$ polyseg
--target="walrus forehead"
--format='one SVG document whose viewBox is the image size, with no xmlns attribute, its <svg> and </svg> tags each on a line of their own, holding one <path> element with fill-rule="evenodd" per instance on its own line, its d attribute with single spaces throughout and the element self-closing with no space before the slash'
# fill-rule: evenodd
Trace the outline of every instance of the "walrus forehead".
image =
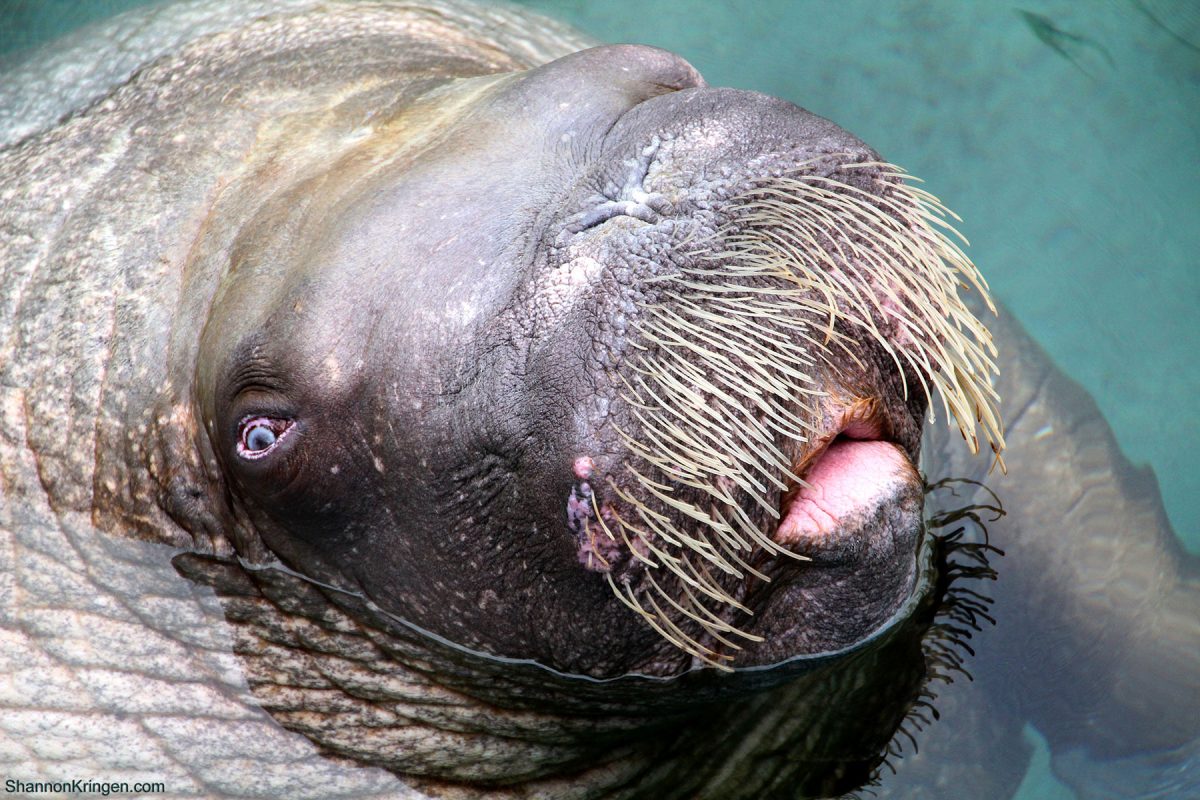
<svg viewBox="0 0 1200 800">
<path fill-rule="evenodd" d="M 649 47 L 609 46 L 582 51 L 527 71 L 436 82 L 402 107 L 349 123 L 336 113 L 313 133 L 311 119 L 282 120 L 266 127 L 252 174 L 273 183 L 285 180 L 238 234 L 225 291 L 216 304 L 217 316 L 227 304 L 226 326 L 252 327 L 246 319 L 263 319 L 263 313 L 243 313 L 298 302 L 311 316 L 346 320 L 389 316 L 401 332 L 418 319 L 430 336 L 451 341 L 507 304 L 529 277 L 523 270 L 543 226 L 550 225 L 564 194 L 594 167 L 600 142 L 620 117 L 647 98 L 704 84 L 697 72 L 679 56 Z M 281 282 L 293 291 L 279 292 Z"/>
</svg>

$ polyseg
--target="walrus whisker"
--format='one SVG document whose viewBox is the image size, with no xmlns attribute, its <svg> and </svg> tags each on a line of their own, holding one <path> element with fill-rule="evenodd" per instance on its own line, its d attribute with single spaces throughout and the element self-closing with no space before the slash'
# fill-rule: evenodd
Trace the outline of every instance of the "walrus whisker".
<svg viewBox="0 0 1200 800">
<path fill-rule="evenodd" d="M 826 319 L 824 343 L 827 344 L 834 338 L 836 321 L 839 315 L 839 307 L 836 294 L 826 281 L 819 279 L 817 271 L 810 269 L 802 251 L 792 247 L 791 243 L 782 238 L 778 240 L 803 272 L 804 278 L 804 283 L 800 284 L 798 275 L 794 280 L 803 288 L 814 288 L 821 293 L 824 302 L 819 305 L 826 312 Z M 784 273 L 791 273 L 791 270 L 784 269 Z"/>
<path fill-rule="evenodd" d="M 685 534 L 677 527 L 672 525 L 672 535 L 694 552 L 698 552 L 725 572 L 739 578 L 743 577 L 740 572 L 718 555 L 714 546 L 705 540 Z M 690 504 L 682 502 L 654 488 L 644 477 L 639 474 L 637 476 L 647 490 L 665 503 L 706 526 L 713 522 L 709 516 Z M 661 518 L 657 521 L 671 524 L 667 518 Z M 654 525 L 657 531 L 660 525 Z"/>
<path fill-rule="evenodd" d="M 645 383 L 644 378 L 637 376 L 647 394 L 660 404 L 654 411 L 664 410 L 692 429 L 700 425 L 705 433 L 697 437 L 672 424 L 670 430 L 679 430 L 679 442 L 691 441 L 694 437 L 705 441 L 699 443 L 713 445 L 718 440 L 724 440 L 724 431 L 719 423 L 723 421 L 717 413 L 692 392 L 688 391 L 683 396 L 673 392 L 671 387 L 665 385 L 663 395 L 669 395 L 677 402 L 665 403 L 662 396 Z M 701 454 L 700 458 L 711 462 L 712 456 L 706 457 Z M 711 422 L 706 416 L 712 416 Z"/>
<path fill-rule="evenodd" d="M 883 346 L 885 350 L 886 348 L 893 356 L 894 361 L 896 356 L 892 352 L 892 348 L 883 336 L 881 332 L 876 329 L 872 330 L 872 334 Z M 855 321 L 861 326 L 868 327 L 869 330 L 875 326 L 865 321 L 870 319 L 870 314 L 862 314 L 862 317 L 858 318 L 851 317 L 849 321 Z M 834 319 L 833 314 L 833 309 L 830 309 L 830 326 L 834 325 L 833 324 Z M 857 356 L 851 353 L 852 359 L 857 362 L 860 367 L 863 363 L 859 361 Z M 829 331 L 827 331 L 827 344 L 832 334 L 832 327 L 830 327 Z M 823 353 L 823 349 L 818 347 L 818 353 Z M 845 313 L 840 311 L 841 317 L 845 317 Z M 907 397 L 907 387 L 905 384 L 905 391 Z M 899 361 L 896 361 L 896 366 L 899 366 Z M 804 337 L 810 341 L 812 340 L 808 337 Z M 904 376 L 901 371 L 901 377 L 905 377 Z M 826 362 L 829 363 L 829 362 L 826 356 Z"/>
<path fill-rule="evenodd" d="M 781 325 L 793 331 L 801 341 L 814 345 L 822 362 L 830 366 L 829 355 L 820 342 L 809 334 L 809 327 L 804 325 Z M 848 348 L 839 332 L 833 331 L 832 336 L 832 341 L 845 351 L 845 355 L 858 363 L 858 357 L 853 355 L 853 351 Z M 787 357 L 800 368 L 811 365 L 816 362 L 809 357 L 797 355 Z M 818 397 L 822 396 L 822 390 L 815 386 L 798 386 L 796 391 Z M 798 350 L 793 344 L 780 344 L 781 354 L 785 351 Z M 808 373 L 798 372 L 795 376 L 805 381 L 811 381 L 812 377 Z M 768 309 L 760 312 L 765 317 L 771 313 Z M 824 306 L 819 309 L 814 307 L 814 311 L 824 311 Z M 826 344 L 830 344 L 830 339 L 826 339 Z"/>
<path fill-rule="evenodd" d="M 683 558 L 672 556 L 653 544 L 651 533 L 643 530 L 621 519 L 621 523 L 623 527 L 633 531 L 640 542 L 663 561 L 664 565 L 682 579 L 689 582 L 693 579 L 682 571 L 679 565 L 685 562 Z M 667 541 L 671 534 L 663 530 L 661 525 L 656 524 L 652 517 L 646 515 L 647 509 L 644 504 L 640 504 L 634 509 L 652 531 Z M 701 591 L 723 601 L 727 598 L 714 580 L 709 586 L 695 586 Z M 695 552 L 684 547 L 683 552 Z M 679 542 L 673 542 L 673 546 L 680 547 Z"/>
<path fill-rule="evenodd" d="M 740 416 L 744 413 L 740 408 L 738 403 L 715 386 L 711 384 L 701 375 L 691 370 L 689 377 L 716 396 L 733 411 L 735 416 Z M 769 480 L 779 482 L 769 468 L 761 464 L 749 454 L 754 451 L 740 450 L 733 453 L 735 457 L 744 462 L 753 464 L 758 472 Z M 730 431 L 734 437 L 742 439 L 743 443 L 753 448 L 753 444 L 746 441 L 744 433 L 740 427 L 734 426 Z M 765 486 L 753 478 L 747 475 L 747 479 L 754 484 L 758 492 L 765 492 Z M 685 371 L 690 371 L 692 367 L 684 362 L 674 366 L 682 366 Z"/>
<path fill-rule="evenodd" d="M 642 563 L 651 568 L 657 568 L 660 566 L 648 558 L 635 547 L 631 541 L 628 534 L 630 527 L 620 516 L 615 510 L 612 514 L 617 523 L 617 527 L 623 542 L 628 552 L 630 552 L 632 558 Z M 635 538 L 638 538 L 635 531 Z M 643 540 L 642 544 L 647 544 Z"/>
<path fill-rule="evenodd" d="M 901 232 L 901 237 L 889 237 L 889 244 L 904 249 L 911 250 L 914 243 L 908 237 L 913 233 L 920 232 L 905 229 L 894 217 L 879 213 L 868 206 L 841 198 L 837 193 L 825 191 L 816 191 L 806 187 L 807 191 L 822 196 L 826 201 L 837 205 L 854 220 L 864 222 L 867 226 L 882 225 L 887 229 Z M 834 183 L 849 191 L 858 193 L 869 199 L 868 202 L 878 202 L 889 207 L 899 215 L 907 217 L 912 209 L 901 205 L 889 197 L 872 195 L 856 187 Z M 963 256 L 951 243 L 947 243 L 955 256 Z M 895 184 L 883 183 L 880 185 L 894 188 Z M 831 180 L 816 176 L 814 180 Z M 916 275 L 925 275 L 923 270 Z"/>
<path fill-rule="evenodd" d="M 731 505 L 735 502 L 727 493 L 722 491 L 717 487 L 708 487 L 708 493 L 715 502 L 711 502 L 709 506 L 709 513 L 714 521 L 713 529 L 719 537 L 718 546 L 724 550 L 747 571 L 757 574 L 755 570 L 743 561 L 736 553 L 743 550 L 748 552 L 753 549 L 752 543 L 740 535 L 734 526 L 720 514 L 718 504 Z"/>
<path fill-rule="evenodd" d="M 891 249 L 909 269 L 900 271 L 889 268 L 887 257 L 870 258 L 874 268 L 892 276 L 893 280 L 909 287 L 904 292 L 908 307 L 915 304 L 920 319 L 941 321 L 930 341 L 946 379 L 933 378 L 947 412 L 959 421 L 965 435 L 980 420 L 987 435 L 999 449 L 1002 441 L 997 415 L 981 408 L 990 405 L 984 392 L 969 387 L 977 381 L 960 381 L 961 375 L 994 370 L 980 348 L 995 350 L 984 328 L 967 313 L 951 313 L 943 302 L 936 309 L 924 298 L 941 294 L 949 289 L 928 291 L 940 284 L 927 281 L 930 274 L 959 275 L 986 295 L 986 287 L 975 268 L 956 245 L 934 231 L 925 221 L 930 215 L 941 225 L 940 215 L 944 207 L 930 195 L 899 183 L 881 182 L 889 194 L 881 198 L 824 176 L 812 176 L 806 180 L 774 179 L 770 188 L 755 188 L 744 195 L 748 205 L 772 209 L 773 201 L 759 201 L 762 195 L 788 199 L 785 205 L 797 204 L 816 219 L 831 224 L 826 210 L 814 206 L 822 199 L 846 212 L 852 230 L 865 227 L 864 237 L 883 237 L 883 250 Z M 954 355 L 946 352 L 943 342 L 962 343 L 963 336 L 953 334 L 965 326 L 974 343 L 969 352 Z M 867 202 L 839 196 L 835 192 L 811 186 L 816 180 L 868 198 Z M 811 241 L 819 237 L 802 222 L 784 223 L 784 227 Z M 872 204 L 880 202 L 909 223 L 907 228 Z M 834 250 L 843 257 L 847 254 L 837 236 L 827 237 Z M 762 211 L 745 215 L 752 222 L 761 223 Z M 907 192 L 911 208 L 895 199 Z M 966 409 L 976 405 L 982 406 L 972 416 Z M 969 363 L 956 374 L 952 367 Z M 923 260 L 930 266 L 921 269 L 922 264 L 913 260 Z M 852 294 L 857 290 L 852 286 L 845 286 Z M 773 229 L 769 235 L 780 238 Z"/>
<path fill-rule="evenodd" d="M 705 617 L 711 621 L 710 625 L 721 632 L 739 636 L 751 642 L 760 642 L 765 641 L 764 637 L 744 631 L 739 627 L 720 618 L 709 609 L 694 595 L 689 587 L 684 584 L 681 588 L 689 603 Z"/>
<path fill-rule="evenodd" d="M 719 655 L 713 650 L 704 646 L 681 630 L 662 609 L 655 600 L 652 592 L 647 592 L 646 599 L 654 609 L 660 622 L 674 632 L 677 637 L 689 643 L 688 652 L 704 662 L 717 667 L 727 669 L 729 668 L 716 659 L 732 660 L 732 655 Z"/>
<path fill-rule="evenodd" d="M 626 390 L 620 391 L 618 395 L 620 399 L 633 407 L 649 411 L 657 409 L 645 401 L 625 376 L 623 373 L 618 373 L 619 380 L 625 385 Z"/>
<path fill-rule="evenodd" d="M 624 464 L 625 469 L 634 475 L 636 479 L 646 487 L 661 492 L 669 492 L 672 490 L 670 485 L 654 481 L 641 473 L 630 463 Z"/>
<path fill-rule="evenodd" d="M 959 219 L 928 192 L 912 187 L 903 171 L 873 162 L 834 166 L 827 175 L 796 170 L 754 182 L 735 196 L 728 221 L 716 227 L 714 235 L 688 240 L 691 263 L 652 279 L 659 291 L 635 305 L 640 315 L 629 324 L 641 354 L 626 365 L 632 377 L 620 376 L 629 410 L 640 431 L 637 437 L 618 431 L 631 454 L 647 467 L 626 466 L 635 492 L 610 482 L 616 496 L 641 522 L 640 526 L 614 512 L 622 539 L 637 541 L 641 563 L 673 572 L 683 596 L 673 596 L 647 572 L 649 606 L 673 640 L 691 642 L 689 653 L 707 652 L 664 614 L 672 611 L 694 621 L 718 642 L 725 626 L 694 594 L 741 609 L 709 569 L 742 580 L 747 575 L 768 580 L 742 553 L 766 552 L 804 558 L 775 543 L 742 507 L 747 500 L 762 510 L 765 519 L 780 519 L 772 497 L 804 483 L 781 443 L 807 444 L 817 431 L 815 398 L 828 396 L 811 373 L 817 364 L 843 375 L 834 352 L 863 370 L 865 354 L 846 331 L 875 344 L 893 365 L 905 400 L 915 378 L 934 419 L 934 394 L 974 451 L 980 430 L 997 453 L 1004 447 L 991 376 L 995 348 L 986 329 L 963 304 L 956 291 L 975 288 L 987 299 L 987 288 L 975 267 L 949 236 L 965 240 L 945 219 Z M 880 171 L 865 188 L 837 178 L 842 168 L 864 169 Z M 821 156 L 807 163 L 827 163 L 836 156 Z M 706 508 L 694 501 L 707 496 Z"/>
<path fill-rule="evenodd" d="M 589 549 L 588 551 L 589 567 L 593 558 L 597 559 L 605 571 L 611 569 L 611 563 L 601 555 L 596 545 L 596 537 L 595 528 L 588 519 L 585 518 L 583 523 L 584 527 L 584 535 L 588 543 Z"/>
<path fill-rule="evenodd" d="M 681 632 L 674 632 L 659 623 L 669 623 L 652 599 L 648 598 L 658 614 L 653 614 L 645 610 L 637 601 L 630 587 L 626 584 L 624 593 L 620 591 L 609 573 L 608 579 L 617 597 L 628 607 L 643 618 L 649 625 L 669 642 L 683 651 L 703 661 L 719 668 L 729 669 L 706 656 L 705 653 L 711 653 L 706 649 L 702 650 L 698 644 Z M 669 625 L 674 631 L 678 631 L 677 626 Z"/>
<path fill-rule="evenodd" d="M 751 539 L 762 542 L 763 538 L 761 532 L 744 517 L 744 513 L 734 504 L 732 508 L 738 512 L 736 516 L 743 517 L 744 521 L 744 531 L 750 535 Z M 713 487 L 704 487 L 708 493 L 730 505 L 733 501 L 723 493 L 718 491 L 714 491 Z M 729 477 L 737 485 L 742 486 L 743 490 L 750 493 L 749 489 L 739 480 L 739 476 L 735 475 Z M 770 542 L 770 548 L 775 549 L 774 543 Z M 733 534 L 732 527 L 729 532 Z"/>
<path fill-rule="evenodd" d="M 726 452 L 721 456 L 729 461 L 715 462 L 702 453 L 698 458 L 705 460 L 696 466 L 707 467 L 707 472 L 716 477 L 724 477 L 733 481 L 747 491 L 764 491 L 765 487 L 751 477 L 741 478 L 742 470 L 738 465 L 739 458 Z M 737 448 L 721 436 L 716 442 L 726 451 Z M 646 459 L 662 463 L 661 458 L 655 454 L 650 454 L 654 457 Z M 635 450 L 645 458 L 647 452 L 639 447 Z M 671 474 L 670 468 L 663 466 L 666 471 Z"/>
<path fill-rule="evenodd" d="M 739 383 L 729 387 L 745 394 L 748 400 L 755 406 L 759 408 L 769 417 L 778 419 L 779 425 L 784 425 L 789 421 L 786 417 L 791 417 L 790 421 L 794 422 L 803 427 L 804 423 L 792 415 L 789 411 L 765 400 L 750 391 L 746 391 Z M 760 388 L 764 388 L 776 396 L 785 396 L 789 394 L 787 385 L 777 381 L 769 383 L 758 375 L 749 375 L 750 380 L 759 382 L 753 384 Z M 763 441 L 769 452 L 775 456 L 776 462 L 780 464 L 787 463 L 788 459 L 778 452 L 769 441 L 770 437 L 763 436 Z M 791 438 L 801 441 L 805 440 L 804 434 L 800 432 L 786 434 Z"/>
<path fill-rule="evenodd" d="M 743 533 L 753 541 L 764 547 L 768 552 L 787 553 L 792 552 L 777 544 L 764 534 L 758 525 L 749 517 L 749 513 L 738 503 L 729 503 L 726 507 L 731 512 L 734 519 L 738 522 Z"/>
<path fill-rule="evenodd" d="M 682 557 L 667 562 L 667 568 L 683 581 L 701 593 L 717 602 L 730 605 L 748 613 L 749 610 L 739 603 L 721 588 L 718 582 L 705 570 L 703 577 L 686 557 L 688 551 L 684 551 Z M 649 547 L 653 547 L 649 543 L 642 541 Z"/>
<path fill-rule="evenodd" d="M 714 546 L 706 540 L 686 536 L 676 528 L 672 527 L 671 534 L 662 536 L 668 540 L 676 536 L 682 539 L 693 552 L 699 553 L 726 572 L 740 578 L 741 574 L 718 555 Z M 678 508 L 710 529 L 718 530 L 720 523 L 694 506 L 682 507 L 675 501 L 670 504 Z M 667 518 L 658 516 L 650 518 L 643 516 L 649 526 L 653 528 L 655 532 L 662 533 L 661 529 L 662 525 L 671 525 L 671 521 Z"/>
<path fill-rule="evenodd" d="M 750 550 L 748 545 L 742 548 L 734 547 L 730 540 L 718 532 L 720 539 L 717 544 L 726 554 L 748 573 L 765 582 L 770 582 L 770 578 L 760 571 L 754 568 L 740 555 L 739 550 L 743 549 Z M 719 510 L 714 503 L 710 508 L 710 513 L 726 525 L 729 525 L 720 514 Z"/>
<path fill-rule="evenodd" d="M 701 603 L 695 602 L 692 608 L 688 608 L 677 601 L 657 583 L 652 574 L 647 574 L 647 578 L 653 590 L 672 607 L 701 626 L 708 635 L 725 645 L 736 650 L 743 650 L 742 646 L 724 637 L 722 633 L 736 630 L 716 616 L 710 616 L 716 623 L 697 611 L 707 611 Z"/>
<path fill-rule="evenodd" d="M 659 466 L 676 481 L 701 486 L 686 476 L 699 474 L 696 468 L 684 469 L 681 465 L 703 468 L 713 474 L 726 474 L 732 467 L 710 458 L 700 449 L 689 446 L 694 440 L 684 432 L 672 433 L 670 438 L 676 445 L 684 448 L 688 452 L 680 452 L 663 440 L 667 437 L 660 437 L 647 430 L 648 435 L 658 447 L 658 452 L 640 452 L 647 460 Z M 640 411 L 634 410 L 635 416 L 641 418 Z"/>
<path fill-rule="evenodd" d="M 634 511 L 642 520 L 644 524 L 654 528 L 656 518 L 660 519 L 670 525 L 670 520 L 660 512 L 651 509 L 640 500 L 625 490 L 615 485 L 610 477 L 610 482 L 616 495 L 632 507 Z M 620 524 L 638 536 L 646 535 L 646 531 L 626 521 L 623 517 L 619 517 Z M 668 544 L 674 546 L 680 546 L 681 542 L 675 538 L 673 533 L 666 531 L 661 534 Z"/>
<path fill-rule="evenodd" d="M 591 493 L 591 502 L 594 515 L 594 520 L 599 523 L 602 529 L 611 541 L 615 542 L 616 538 L 605 521 L 600 509 L 595 492 Z"/>
<path fill-rule="evenodd" d="M 731 449 L 726 429 L 713 425 L 704 419 L 704 415 L 712 415 L 716 421 L 721 419 L 719 413 L 702 402 L 701 398 L 667 394 L 678 402 L 664 404 L 664 408 L 670 410 L 690 425 L 700 425 L 706 430 L 706 434 L 698 435 L 686 434 L 686 440 L 702 439 L 699 444 L 703 444 L 705 439 L 709 445 L 727 445 L 715 451 L 724 460 L 714 467 L 714 472 L 719 470 L 719 474 L 730 474 L 730 470 L 736 469 L 737 458 L 729 454 L 737 449 Z M 693 412 L 690 420 L 684 409 L 678 409 L 679 405 Z M 702 456 L 705 462 L 712 463 L 712 459 Z"/>
<path fill-rule="evenodd" d="M 770 437 L 761 432 L 761 427 L 742 405 L 716 387 L 709 384 L 722 402 L 727 405 L 734 416 L 744 416 L 748 425 L 746 428 L 735 428 L 732 432 L 735 437 L 742 439 L 751 449 L 755 446 L 745 439 L 746 435 L 753 435 L 764 450 L 762 452 L 771 459 L 771 467 L 780 466 L 786 470 L 790 469 L 789 459 L 775 447 Z M 766 403 L 756 393 L 729 377 L 724 373 L 718 372 L 714 377 L 731 391 L 743 395 L 752 405 L 765 409 Z M 768 469 L 763 476 L 775 483 L 780 483 Z"/>
<path fill-rule="evenodd" d="M 740 322 L 737 329 L 730 329 L 727 324 L 719 321 L 709 323 L 720 328 L 725 336 L 737 342 L 736 347 L 731 343 L 715 343 L 719 346 L 737 354 L 740 358 L 754 365 L 761 374 L 769 364 L 785 376 L 797 378 L 806 384 L 813 380 L 810 376 L 790 366 L 788 362 L 800 364 L 806 363 L 792 352 L 795 348 L 789 343 L 783 340 L 774 338 L 746 323 Z M 680 301 L 681 309 L 689 313 L 693 313 L 694 304 L 686 301 Z M 798 393 L 803 393 L 807 387 L 788 383 L 787 388 Z M 767 372 L 765 376 L 775 380 L 779 378 Z M 762 345 L 770 345 L 772 349 L 769 353 Z M 758 334 L 756 338 L 750 333 Z"/>
<path fill-rule="evenodd" d="M 692 572 L 696 580 L 692 585 L 697 588 L 706 584 L 711 585 L 717 585 L 716 581 L 708 571 L 703 562 L 696 564 L 685 553 L 681 560 L 684 567 Z M 745 613 L 752 615 L 753 613 L 750 609 L 734 599 L 729 595 L 722 592 L 725 598 L 724 602 Z"/>
<path fill-rule="evenodd" d="M 740 318 L 730 321 L 708 319 L 697 310 L 694 303 L 687 299 L 679 298 L 680 310 L 721 330 L 724 335 L 736 340 L 741 348 L 750 350 L 751 355 L 742 354 L 744 358 L 753 358 L 759 361 L 782 361 L 790 376 L 798 378 L 805 384 L 813 380 L 812 376 L 792 367 L 802 368 L 812 363 L 812 359 L 794 344 L 781 337 L 777 338 L 762 328 L 761 322 L 752 319 Z M 795 387 L 801 389 L 807 387 Z"/>
</svg>

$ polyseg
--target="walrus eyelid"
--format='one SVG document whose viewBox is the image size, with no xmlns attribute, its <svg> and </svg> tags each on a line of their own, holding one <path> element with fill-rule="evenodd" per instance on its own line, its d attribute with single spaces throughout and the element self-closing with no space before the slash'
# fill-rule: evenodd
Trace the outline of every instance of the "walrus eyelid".
<svg viewBox="0 0 1200 800">
<path fill-rule="evenodd" d="M 263 332 L 259 331 L 248 336 L 233 349 L 229 358 L 229 363 L 236 366 L 228 372 L 223 382 L 225 395 L 229 401 L 254 393 L 275 394 L 283 393 L 287 388 L 286 383 L 272 359 L 267 355 Z"/>
<path fill-rule="evenodd" d="M 238 426 L 236 450 L 239 457 L 246 460 L 257 460 L 265 457 L 277 448 L 282 440 L 293 431 L 295 424 L 291 419 L 266 416 L 260 414 L 243 417 Z"/>
<path fill-rule="evenodd" d="M 271 375 L 259 373 L 238 376 L 229 386 L 229 395 L 231 402 L 248 396 L 273 396 L 283 394 L 286 389 L 282 381 Z"/>
</svg>

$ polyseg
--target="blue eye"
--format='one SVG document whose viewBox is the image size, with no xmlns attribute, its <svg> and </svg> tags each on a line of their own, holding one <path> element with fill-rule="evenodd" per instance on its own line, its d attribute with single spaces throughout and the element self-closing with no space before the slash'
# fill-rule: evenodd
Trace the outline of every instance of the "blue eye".
<svg viewBox="0 0 1200 800">
<path fill-rule="evenodd" d="M 291 421 L 265 417 L 252 417 L 242 421 L 239 432 L 238 453 L 241 457 L 251 459 L 266 455 L 291 427 Z"/>
<path fill-rule="evenodd" d="M 259 451 L 264 450 L 274 444 L 277 438 L 273 431 L 268 426 L 254 426 L 249 432 L 246 437 L 247 449 L 251 451 Z"/>
</svg>

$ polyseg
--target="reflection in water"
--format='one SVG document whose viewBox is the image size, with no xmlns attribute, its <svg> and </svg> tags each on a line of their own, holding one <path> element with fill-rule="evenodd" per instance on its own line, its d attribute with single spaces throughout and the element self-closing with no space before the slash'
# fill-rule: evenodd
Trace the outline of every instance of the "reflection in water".
<svg viewBox="0 0 1200 800">
<path fill-rule="evenodd" d="M 934 722 L 938 684 L 968 677 L 969 640 L 988 617 L 984 580 L 995 577 L 979 513 L 997 508 L 971 505 L 935 515 L 919 556 L 921 580 L 911 599 L 879 633 L 847 650 L 729 674 L 699 668 L 672 680 L 633 675 L 605 680 L 563 674 L 527 661 L 498 658 L 457 646 L 384 613 L 362 595 L 332 589 L 285 569 L 245 569 L 239 562 L 194 555 L 177 555 L 174 565 L 191 579 L 213 587 L 232 626 L 233 648 L 243 659 L 252 692 L 281 723 L 336 752 L 410 775 L 445 775 L 484 785 L 531 781 L 552 792 L 562 778 L 613 761 L 645 797 L 686 797 L 702 789 L 711 797 L 836 796 L 875 780 L 885 761 L 917 746 L 914 734 Z M 506 741 L 481 762 L 471 740 L 493 737 L 500 728 Z M 930 491 L 953 496 L 954 483 L 942 481 Z M 412 729 L 421 725 L 438 734 L 414 739 Z M 482 716 L 477 701 L 489 704 Z"/>
<path fill-rule="evenodd" d="M 208 793 L 235 795 L 270 785 L 272 795 L 294 797 L 365 796 L 401 790 L 389 772 L 341 765 L 321 757 L 301 732 L 328 751 L 413 774 L 448 772 L 447 759 L 459 758 L 461 777 L 484 784 L 521 777 L 554 785 L 552 775 L 615 759 L 621 769 L 645 782 L 646 796 L 685 796 L 701 786 L 721 797 L 763 797 L 788 786 L 788 796 L 830 796 L 854 789 L 911 756 L 921 731 L 936 723 L 943 685 L 965 681 L 971 637 L 988 616 L 985 580 L 994 577 L 977 506 L 935 514 L 920 554 L 921 580 L 912 598 L 876 636 L 850 650 L 732 676 L 702 669 L 673 680 L 636 677 L 600 682 L 464 650 L 400 623 L 354 594 L 327 590 L 285 569 L 246 569 L 237 561 L 174 552 L 165 546 L 104 535 L 81 517 L 10 505 L 5 510 L 4 574 L 12 576 L 21 602 L 6 606 L 4 668 L 20 698 L 41 698 L 23 717 L 5 711 L 4 730 L 23 725 L 36 756 L 11 765 L 6 777 L 27 781 L 61 776 L 54 753 L 63 752 L 73 776 L 97 780 L 164 780 L 173 796 Z M 469 742 L 499 727 L 505 735 L 482 760 Z M 942 482 L 932 491 L 950 495 L 955 486 Z M 133 770 L 121 753 L 138 753 Z M 490 675 L 482 698 L 478 675 Z M 538 767 L 530 774 L 532 747 Z"/>
</svg>

